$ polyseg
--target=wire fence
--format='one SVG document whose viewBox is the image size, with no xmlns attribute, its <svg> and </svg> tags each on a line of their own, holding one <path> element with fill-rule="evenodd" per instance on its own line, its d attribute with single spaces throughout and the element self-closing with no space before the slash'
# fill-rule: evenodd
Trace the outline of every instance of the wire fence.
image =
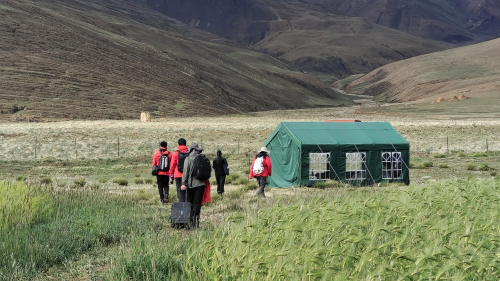
<svg viewBox="0 0 500 281">
<path fill-rule="evenodd" d="M 180 136 L 188 139 L 188 145 L 192 142 L 196 142 L 202 146 L 207 155 L 214 155 L 219 148 L 226 155 L 236 155 L 240 158 L 246 158 L 249 154 L 254 155 L 264 140 L 276 126 L 272 124 L 260 127 L 242 125 L 241 129 L 236 125 L 230 125 L 213 128 L 199 124 L 195 127 L 181 128 L 160 128 L 161 124 L 143 125 L 156 127 L 143 127 L 132 123 L 129 128 L 127 123 L 115 125 L 109 123 L 109 128 L 97 123 L 85 123 L 78 128 L 71 123 L 60 125 L 50 125 L 32 126 L 19 129 L 14 126 L 4 126 L 0 132 L 0 160 L 40 160 L 53 158 L 62 160 L 128 158 L 133 157 L 152 155 L 158 147 L 161 140 L 166 140 L 169 144 L 168 150 L 172 151 L 177 148 L 177 141 Z M 390 123 L 409 141 L 411 152 L 442 153 L 451 153 L 461 151 L 468 153 L 494 151 L 500 151 L 500 122 L 486 121 L 422 121 L 391 121 Z"/>
<path fill-rule="evenodd" d="M 0 138 L 0 156 L 2 160 L 42 160 L 46 159 L 67 160 L 99 159 L 128 158 L 151 156 L 159 147 L 159 139 L 152 140 L 131 138 L 120 136 L 115 138 L 107 137 L 93 137 L 87 140 L 75 139 L 71 140 L 67 139 L 45 139 L 41 140 L 36 137 L 17 139 Z M 244 146 L 237 141 L 236 143 L 224 143 L 204 142 L 201 138 L 195 141 L 204 148 L 204 153 L 208 156 L 212 156 L 216 155 L 217 150 L 222 150 L 225 156 L 238 156 L 246 159 L 247 155 L 252 153 L 250 147 Z M 177 141 L 170 141 L 168 149 L 170 152 L 177 150 Z M 252 145 L 253 150 L 257 147 Z"/>
</svg>

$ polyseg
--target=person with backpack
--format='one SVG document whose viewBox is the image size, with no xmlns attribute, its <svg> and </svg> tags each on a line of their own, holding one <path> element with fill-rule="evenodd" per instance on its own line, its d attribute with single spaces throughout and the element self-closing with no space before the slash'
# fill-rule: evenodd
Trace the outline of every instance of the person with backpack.
<svg viewBox="0 0 500 281">
<path fill-rule="evenodd" d="M 264 190 L 266 185 L 267 177 L 271 175 L 271 168 L 272 168 L 270 156 L 268 155 L 270 152 L 266 147 L 262 147 L 258 153 L 255 157 L 251 165 L 250 169 L 249 178 L 256 178 L 259 187 L 256 194 L 257 195 L 265 197 Z"/>
<path fill-rule="evenodd" d="M 177 191 L 177 197 L 179 202 L 186 202 L 186 193 L 181 191 L 182 179 L 184 163 L 185 159 L 189 156 L 187 145 L 186 147 L 186 141 L 183 137 L 178 140 L 178 146 L 177 150 L 172 152 L 172 160 L 169 172 L 171 176 L 170 184 L 175 180 Z"/>
<path fill-rule="evenodd" d="M 217 193 L 222 196 L 224 192 L 224 187 L 226 175 L 228 175 L 229 174 L 228 165 L 226 158 L 222 157 L 222 154 L 220 150 L 217 151 L 217 156 L 213 161 L 213 169 L 215 174 L 217 185 Z"/>
<path fill-rule="evenodd" d="M 189 148 L 189 155 L 185 160 L 183 170 L 181 191 L 187 192 L 187 198 L 186 202 L 190 202 L 192 210 L 191 213 L 191 222 L 196 228 L 199 224 L 201 207 L 204 196 L 206 186 L 209 187 L 209 179 L 211 175 L 211 168 L 210 161 L 200 152 L 204 151 L 199 147 L 197 143 L 192 143 Z"/>
<path fill-rule="evenodd" d="M 171 155 L 167 149 L 167 145 L 168 145 L 166 141 L 162 141 L 160 144 L 160 148 L 154 153 L 152 161 L 153 173 L 156 173 L 158 189 L 160 198 L 160 203 L 165 204 L 169 202 L 169 174 L 171 159 Z"/>
</svg>

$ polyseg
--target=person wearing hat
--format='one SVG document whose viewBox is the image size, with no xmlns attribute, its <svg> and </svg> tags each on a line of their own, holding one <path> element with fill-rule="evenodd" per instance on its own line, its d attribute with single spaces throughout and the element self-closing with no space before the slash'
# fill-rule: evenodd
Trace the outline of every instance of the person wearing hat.
<svg viewBox="0 0 500 281">
<path fill-rule="evenodd" d="M 268 176 L 271 176 L 271 168 L 272 168 L 270 156 L 269 157 L 270 151 L 265 147 L 261 147 L 258 153 L 255 157 L 253 161 L 250 169 L 249 178 L 256 178 L 259 187 L 256 194 L 265 197 L 264 191 L 266 184 Z"/>
<path fill-rule="evenodd" d="M 206 181 L 204 180 L 200 180 L 193 176 L 194 164 L 196 156 L 200 155 L 203 150 L 199 147 L 197 143 L 192 143 L 189 147 L 189 156 L 185 159 L 184 164 L 182 179 L 181 191 L 185 193 L 187 188 L 187 193 L 186 202 L 190 202 L 192 205 L 191 218 L 191 222 L 196 226 L 198 226 L 199 222 L 202 200 L 204 196 Z"/>
</svg>

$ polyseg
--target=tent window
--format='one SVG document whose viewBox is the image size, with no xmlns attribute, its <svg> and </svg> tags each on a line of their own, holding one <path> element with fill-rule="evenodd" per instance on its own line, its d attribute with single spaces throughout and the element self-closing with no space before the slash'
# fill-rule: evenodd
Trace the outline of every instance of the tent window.
<svg viewBox="0 0 500 281">
<path fill-rule="evenodd" d="M 346 180 L 361 180 L 366 178 L 366 153 L 364 152 L 360 152 L 358 153 L 346 153 L 346 177 L 345 175 Z"/>
<path fill-rule="evenodd" d="M 401 152 L 383 152 L 382 155 L 382 175 L 383 179 L 401 179 L 403 178 L 402 167 L 402 161 Z"/>
<path fill-rule="evenodd" d="M 330 153 L 310 153 L 309 156 L 309 179 L 312 180 L 329 180 L 330 178 Z"/>
</svg>

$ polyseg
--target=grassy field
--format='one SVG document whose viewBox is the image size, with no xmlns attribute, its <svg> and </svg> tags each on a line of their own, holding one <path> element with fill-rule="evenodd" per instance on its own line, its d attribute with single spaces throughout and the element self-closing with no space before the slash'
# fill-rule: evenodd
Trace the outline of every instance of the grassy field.
<svg viewBox="0 0 500 281">
<path fill-rule="evenodd" d="M 40 123 L 0 123 L 0 180 L 0 204 L 2 211 L 0 223 L 0 279 L 5 280 L 249 280 L 263 279 L 267 280 L 426 279 L 499 279 L 496 243 L 498 230 L 493 222 L 498 215 L 499 161 L 498 122 L 489 120 L 440 120 L 356 114 L 356 109 L 335 108 L 318 110 L 275 111 L 242 116 L 153 120 L 150 124 L 131 121 L 87 121 Z M 328 119 L 360 119 L 366 121 L 389 121 L 411 142 L 411 186 L 396 185 L 355 188 L 336 183 L 323 184 L 312 188 L 268 189 L 266 200 L 254 197 L 255 182 L 247 180 L 248 156 L 252 157 L 263 141 L 279 122 L 293 120 L 318 121 Z M 172 231 L 169 224 L 169 206 L 160 206 L 154 177 L 150 176 L 150 158 L 159 140 L 168 140 L 171 151 L 178 137 L 202 143 L 209 157 L 213 157 L 217 148 L 229 159 L 231 170 L 225 196 L 220 198 L 212 188 L 212 201 L 202 208 L 201 229 Z M 171 188 L 170 199 L 175 200 L 176 192 Z M 449 154 L 446 148 L 446 136 L 449 136 Z M 120 137 L 120 155 L 118 159 L 118 137 Z M 489 139 L 487 153 L 484 139 Z M 38 157 L 34 158 L 35 143 Z"/>
</svg>

